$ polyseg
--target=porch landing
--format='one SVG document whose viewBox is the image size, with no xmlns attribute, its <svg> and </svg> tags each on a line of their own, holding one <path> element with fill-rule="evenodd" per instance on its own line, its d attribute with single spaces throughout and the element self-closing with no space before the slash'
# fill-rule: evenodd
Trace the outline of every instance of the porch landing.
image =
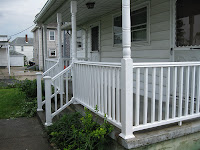
<svg viewBox="0 0 200 150">
<path fill-rule="evenodd" d="M 190 134 L 195 133 L 200 131 L 200 122 L 199 118 L 191 120 L 185 121 L 184 121 L 182 126 L 178 126 L 177 123 L 176 123 L 169 125 L 158 127 L 151 129 L 140 131 L 134 133 L 135 137 L 134 139 L 126 140 L 123 139 L 117 135 L 117 141 L 126 148 L 129 149 L 140 147 L 156 143 L 172 139 L 184 136 Z"/>
<path fill-rule="evenodd" d="M 184 121 L 182 126 L 178 126 L 177 123 L 172 124 L 144 130 L 140 131 L 134 132 L 135 138 L 133 139 L 126 140 L 122 139 L 119 135 L 121 130 L 115 127 L 114 130 L 110 136 L 116 141 L 109 145 L 108 149 L 117 150 L 133 149 L 138 148 L 143 146 L 145 150 L 145 146 L 161 142 L 180 137 L 185 136 L 189 134 L 195 133 L 200 131 L 200 119 L 196 117 L 196 119 Z M 72 104 L 63 111 L 60 115 L 72 112 L 77 111 L 84 115 L 84 108 L 82 105 L 76 104 Z M 43 125 L 45 117 L 42 114 L 44 113 L 42 112 L 38 112 L 38 115 Z M 99 123 L 103 123 L 103 119 L 99 117 Z"/>
</svg>

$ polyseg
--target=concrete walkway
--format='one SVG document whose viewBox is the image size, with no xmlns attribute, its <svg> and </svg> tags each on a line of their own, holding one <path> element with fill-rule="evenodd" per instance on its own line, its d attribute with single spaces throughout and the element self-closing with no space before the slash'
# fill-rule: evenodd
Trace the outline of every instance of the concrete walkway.
<svg viewBox="0 0 200 150">
<path fill-rule="evenodd" d="M 49 143 L 48 143 L 47 139 L 44 134 L 41 126 L 37 118 L 35 117 L 33 118 L 26 118 L 8 119 L 4 119 L 0 120 L 0 150 L 52 150 Z"/>
</svg>

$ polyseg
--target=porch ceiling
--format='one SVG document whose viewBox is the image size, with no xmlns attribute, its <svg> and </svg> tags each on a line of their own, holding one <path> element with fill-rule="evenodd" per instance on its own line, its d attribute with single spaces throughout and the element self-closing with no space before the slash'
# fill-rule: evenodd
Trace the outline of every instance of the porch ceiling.
<svg viewBox="0 0 200 150">
<path fill-rule="evenodd" d="M 79 25 L 89 21 L 112 11 L 117 9 L 121 8 L 121 0 L 93 0 L 95 3 L 94 9 L 89 9 L 86 7 L 86 3 L 89 2 L 93 2 L 90 0 L 78 0 L 77 3 L 77 25 Z M 35 23 L 40 24 L 46 24 L 55 23 L 57 22 L 56 15 L 57 13 L 61 13 L 62 15 L 63 22 L 70 22 L 71 20 L 70 4 L 70 0 L 49 0 L 38 15 L 37 15 L 35 20 L 34 21 Z"/>
</svg>

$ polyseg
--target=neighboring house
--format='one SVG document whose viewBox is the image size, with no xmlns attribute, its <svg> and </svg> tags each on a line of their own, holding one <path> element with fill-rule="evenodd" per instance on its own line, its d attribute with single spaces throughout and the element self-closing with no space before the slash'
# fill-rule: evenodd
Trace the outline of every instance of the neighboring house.
<svg viewBox="0 0 200 150">
<path fill-rule="evenodd" d="M 10 66 L 15 66 L 19 67 L 20 66 L 24 66 L 24 54 L 22 54 L 13 50 L 10 50 Z"/>
<path fill-rule="evenodd" d="M 24 63 L 28 63 L 30 59 L 31 60 L 33 57 L 33 38 L 28 38 L 28 37 L 26 34 L 25 37 L 18 37 L 11 42 L 10 45 L 14 51 L 18 52 L 22 54 L 24 54 L 25 57 L 26 55 L 26 62 Z"/>
<path fill-rule="evenodd" d="M 34 38 L 33 42 L 34 44 L 33 56 L 35 64 L 38 65 L 40 70 L 42 70 L 45 62 L 44 59 L 52 60 L 56 60 L 59 58 L 58 43 L 58 35 L 57 28 L 56 24 L 50 24 L 44 28 L 45 27 L 39 27 L 37 24 L 31 31 L 33 32 Z M 61 58 L 70 58 L 70 33 L 64 31 L 63 30 L 61 34 L 62 42 L 62 54 Z M 78 50 L 81 51 L 83 50 L 82 45 L 82 32 L 80 31 L 78 31 L 77 37 L 79 40 L 77 43 Z M 42 36 L 43 38 L 46 34 L 46 48 L 45 47 L 45 37 L 42 41 Z M 80 54 L 81 57 L 84 57 L 83 54 Z"/>
<path fill-rule="evenodd" d="M 9 41 L 7 36 L 5 35 L 0 35 L 0 66 L 3 67 L 7 67 L 8 65 L 8 59 L 9 61 L 8 56 L 9 56 L 8 53 L 8 49 Z"/>
<path fill-rule="evenodd" d="M 52 118 L 62 110 L 75 101 L 94 112 L 97 105 L 99 112 L 95 112 L 101 117 L 107 114 L 107 120 L 121 131 L 119 140 L 124 139 L 120 142 L 127 148 L 134 148 L 139 146 L 166 140 L 190 133 L 200 131 L 200 124 L 194 129 L 191 125 L 191 129 L 177 128 L 182 130 L 178 133 L 175 128 L 169 134 L 167 133 L 163 136 L 165 129 L 157 135 L 149 137 L 146 129 L 155 130 L 158 126 L 162 126 L 176 123 L 180 126 L 187 120 L 200 117 L 200 108 L 199 110 L 200 98 L 199 92 L 200 86 L 200 45 L 199 41 L 200 23 L 200 0 L 195 0 L 191 1 L 187 0 L 117 0 L 73 1 L 69 0 L 61 1 L 48 0 L 45 6 L 33 21 L 37 24 L 42 24 L 46 25 L 54 23 L 58 24 L 58 30 L 61 28 L 71 33 L 71 48 L 73 63 L 69 68 L 61 72 L 55 72 L 53 67 L 54 77 L 49 73 L 49 77 L 45 78 L 46 83 L 49 84 L 48 92 L 46 102 L 50 102 L 51 97 L 57 97 L 58 92 L 62 100 L 64 94 L 62 83 L 57 91 L 56 82 L 60 82 L 63 78 L 68 79 L 63 75 L 72 69 L 73 93 L 73 98 L 65 105 L 48 116 L 45 124 L 49 126 L 52 122 Z M 137 139 L 141 130 L 147 132 L 146 137 L 142 139 Z M 81 30 L 81 41 L 77 39 L 77 30 Z M 81 51 L 78 47 L 77 42 L 81 42 Z M 51 90 L 50 85 L 54 86 L 53 95 Z M 83 57 L 88 61 L 78 61 Z M 69 86 L 67 81 L 65 86 Z"/>
<path fill-rule="evenodd" d="M 0 35 L 0 67 L 7 67 L 8 69 L 9 75 L 10 73 L 10 63 L 9 48 L 9 40 L 7 35 Z"/>
</svg>

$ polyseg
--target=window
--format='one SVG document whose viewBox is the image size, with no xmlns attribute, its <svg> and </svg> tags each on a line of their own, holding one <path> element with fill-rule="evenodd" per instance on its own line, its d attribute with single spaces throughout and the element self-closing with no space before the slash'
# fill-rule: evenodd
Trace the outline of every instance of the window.
<svg viewBox="0 0 200 150">
<path fill-rule="evenodd" d="M 147 6 L 133 11 L 131 13 L 131 42 L 138 42 L 143 41 L 147 42 L 148 38 L 148 33 L 147 29 L 148 25 L 147 16 Z M 122 16 L 116 16 L 118 17 L 114 17 L 114 25 L 113 29 L 114 37 L 114 44 L 121 44 L 122 42 Z"/>
<path fill-rule="evenodd" d="M 92 27 L 91 30 L 92 44 L 92 51 L 98 51 L 99 49 L 99 26 L 94 26 L 96 27 Z"/>
<path fill-rule="evenodd" d="M 49 31 L 49 40 L 51 41 L 55 41 L 55 31 Z"/>
<path fill-rule="evenodd" d="M 200 1 L 198 0 L 194 0 L 190 1 L 186 0 L 177 0 L 176 5 L 176 46 L 191 46 L 200 45 L 200 11 L 199 7 L 200 5 Z"/>
<path fill-rule="evenodd" d="M 49 52 L 49 57 L 56 57 L 56 50 L 54 49 L 50 49 Z"/>
<path fill-rule="evenodd" d="M 21 47 L 21 51 L 24 51 L 24 47 L 22 45 Z"/>
</svg>

